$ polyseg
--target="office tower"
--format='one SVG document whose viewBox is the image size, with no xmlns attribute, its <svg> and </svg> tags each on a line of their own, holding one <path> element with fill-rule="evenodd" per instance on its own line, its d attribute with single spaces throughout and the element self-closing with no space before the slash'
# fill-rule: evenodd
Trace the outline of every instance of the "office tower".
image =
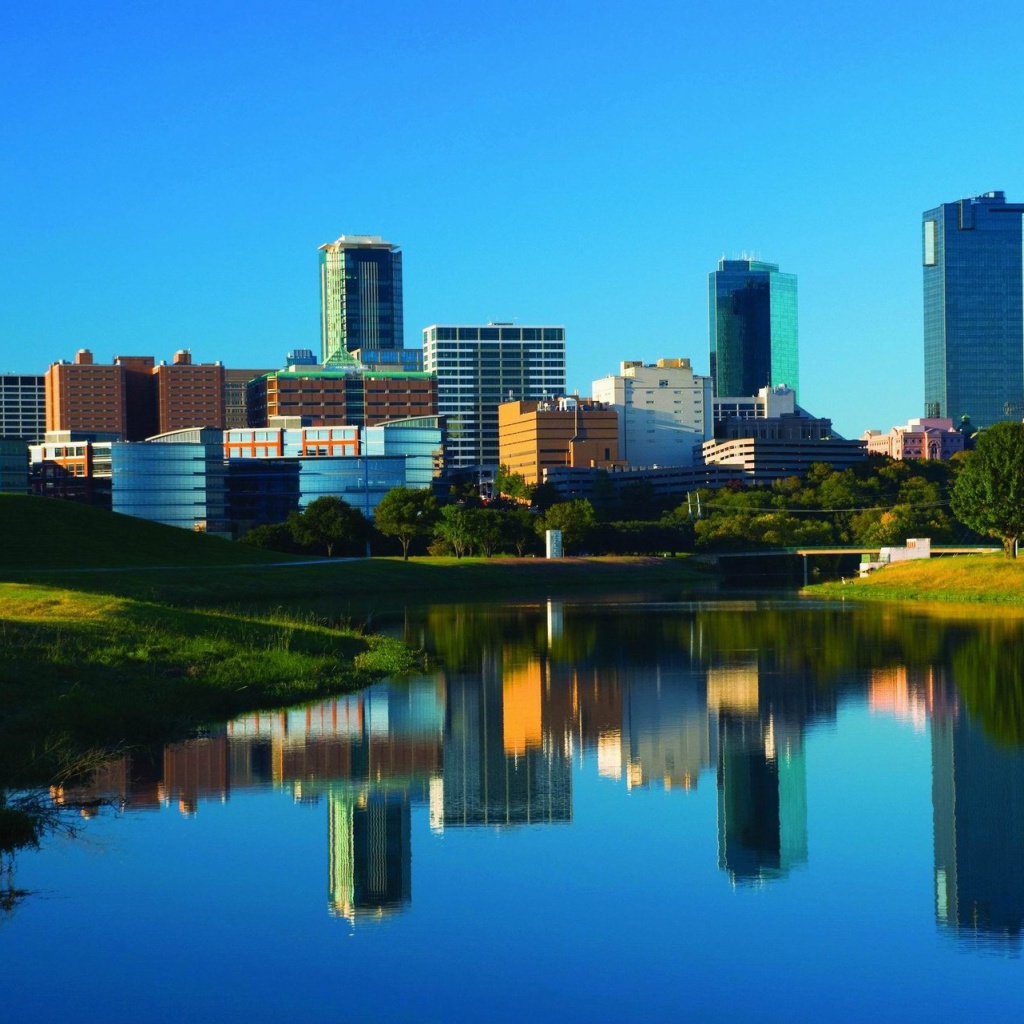
<svg viewBox="0 0 1024 1024">
<path fill-rule="evenodd" d="M 709 274 L 709 326 L 710 364 L 715 396 L 746 396 L 756 394 L 761 387 L 786 385 L 799 395 L 797 304 L 797 283 L 795 274 L 780 273 L 778 265 L 751 260 L 731 260 L 721 259 L 717 270 Z"/>
<path fill-rule="evenodd" d="M 479 466 L 494 467 L 499 465 L 498 407 L 502 402 L 549 399 L 565 394 L 566 385 L 565 356 L 565 332 L 563 327 L 543 326 L 524 327 L 493 323 L 481 326 L 430 326 L 423 330 L 424 367 L 437 377 L 438 413 L 448 419 L 448 465 L 454 468 Z"/>
<path fill-rule="evenodd" d="M 37 375 L 0 374 L 0 437 L 21 439 L 28 443 L 38 443 L 42 441 L 45 431 L 45 397 L 44 376 Z"/>
<path fill-rule="evenodd" d="M 1024 204 L 1007 204 L 1004 193 L 999 191 L 942 205 L 923 213 L 923 234 L 925 417 L 951 419 L 957 425 L 966 415 L 976 427 L 985 427 L 1001 420 L 1021 420 L 1024 409 Z"/>
<path fill-rule="evenodd" d="M 620 373 L 592 382 L 593 399 L 614 407 L 619 419 L 619 457 L 631 467 L 686 466 L 694 464 L 694 446 L 712 437 L 711 406 L 712 382 L 710 377 L 695 375 L 688 359 L 659 359 L 653 366 L 637 361 L 621 362 Z"/>
<path fill-rule="evenodd" d="M 343 235 L 335 241 L 319 248 L 321 312 L 322 361 L 325 366 L 336 367 L 359 361 L 361 352 L 370 365 L 380 363 L 379 352 L 404 349 L 403 325 L 402 255 L 398 247 L 378 236 Z"/>
</svg>

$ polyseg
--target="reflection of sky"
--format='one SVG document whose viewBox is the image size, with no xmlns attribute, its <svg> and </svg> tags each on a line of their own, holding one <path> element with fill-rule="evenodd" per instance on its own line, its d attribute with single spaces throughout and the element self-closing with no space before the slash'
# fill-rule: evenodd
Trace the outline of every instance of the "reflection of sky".
<svg viewBox="0 0 1024 1024">
<path fill-rule="evenodd" d="M 84 840 L 19 857 L 18 882 L 45 895 L 29 900 L 0 930 L 6 977 L 5 1005 L 13 1020 L 52 1019 L 55 1005 L 74 1006 L 74 1020 L 136 1020 L 142 1008 L 157 1019 L 234 1019 L 243 1004 L 246 1020 L 315 1020 L 378 1014 L 390 1019 L 629 1019 L 672 1012 L 710 1019 L 802 1020 L 833 1019 L 951 1018 L 998 1007 L 1003 1019 L 1024 1008 L 1017 961 L 964 954 L 943 939 L 934 922 L 930 739 L 869 711 L 863 701 L 844 704 L 833 727 L 811 729 L 806 736 L 809 861 L 806 868 L 767 888 L 733 890 L 716 865 L 716 787 L 705 784 L 684 796 L 656 787 L 632 790 L 599 774 L 597 749 L 589 749 L 573 767 L 573 825 L 461 830 L 431 835 L 426 804 L 412 807 L 414 898 L 402 913 L 371 927 L 350 927 L 323 912 L 327 862 L 325 805 L 295 805 L 286 789 L 242 792 L 187 819 L 176 814 L 104 816 L 87 824 Z"/>
<path fill-rule="evenodd" d="M 760 668 L 748 654 L 703 669 L 678 657 L 664 665 L 556 667 L 544 659 L 489 660 L 482 672 L 419 678 L 408 686 L 382 686 L 303 709 L 243 718 L 208 742 L 228 759 L 164 755 L 165 776 L 195 766 L 198 813 L 104 814 L 84 824 L 82 840 L 18 855 L 17 884 L 38 892 L 0 926 L 0 959 L 5 969 L 4 1012 L 12 1020 L 339 1020 L 623 1020 L 677 1017 L 705 1020 L 942 1019 L 993 1012 L 1008 1020 L 1024 1009 L 1018 962 L 1005 955 L 979 956 L 936 923 L 932 727 L 916 728 L 918 710 L 966 725 L 919 678 L 904 674 L 852 675 L 834 687 Z M 722 751 L 771 759 L 799 754 L 802 789 L 787 805 L 801 831 L 783 870 L 759 874 L 764 884 L 734 887 L 719 860 Z M 471 767 L 491 779 L 496 811 L 512 809 L 546 764 L 572 811 L 509 827 L 445 828 L 446 785 L 459 775 L 444 759 L 480 750 Z M 402 805 L 390 828 L 349 832 L 345 813 L 336 817 L 333 875 L 328 817 L 387 799 Z M 356 897 L 366 872 L 396 867 L 372 917 Z M 202 790 L 201 770 L 223 764 L 248 776 Z M 347 921 L 326 912 L 331 885 L 335 908 Z M 398 842 L 399 861 L 378 845 Z M 960 815 L 969 811 L 961 774 Z"/>
</svg>

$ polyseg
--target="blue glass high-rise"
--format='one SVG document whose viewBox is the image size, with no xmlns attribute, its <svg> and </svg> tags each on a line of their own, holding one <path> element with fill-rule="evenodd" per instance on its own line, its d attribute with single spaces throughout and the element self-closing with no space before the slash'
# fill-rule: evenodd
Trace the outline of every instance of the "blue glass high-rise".
<svg viewBox="0 0 1024 1024">
<path fill-rule="evenodd" d="M 715 396 L 750 396 L 767 386 L 788 386 L 799 396 L 799 375 L 796 274 L 780 273 L 778 265 L 754 260 L 723 260 L 719 261 L 718 270 L 709 274 L 709 324 L 710 368 Z"/>
<path fill-rule="evenodd" d="M 377 353 L 404 349 L 402 255 L 398 247 L 378 236 L 343 235 L 333 243 L 322 245 L 319 250 L 321 305 L 322 358 L 324 366 L 339 366 L 356 361 L 360 352 Z"/>
<path fill-rule="evenodd" d="M 923 253 L 925 416 L 950 417 L 957 423 L 967 416 L 974 426 L 983 427 L 1007 419 L 1020 420 L 1024 414 L 1024 204 L 1008 204 L 1004 193 L 997 191 L 939 206 L 923 213 Z"/>
</svg>

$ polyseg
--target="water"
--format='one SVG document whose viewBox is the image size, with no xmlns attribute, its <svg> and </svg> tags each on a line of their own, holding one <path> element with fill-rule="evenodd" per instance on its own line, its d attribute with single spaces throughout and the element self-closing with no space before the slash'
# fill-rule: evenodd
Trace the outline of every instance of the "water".
<svg viewBox="0 0 1024 1024">
<path fill-rule="evenodd" d="M 1024 623 L 1020 618 L 788 602 L 624 602 L 415 609 L 377 624 L 427 646 L 440 666 L 434 672 L 307 708 L 248 716 L 165 750 L 139 751 L 100 769 L 86 785 L 58 794 L 76 834 L 51 834 L 38 851 L 19 851 L 11 875 L 24 896 L 0 920 L 4 1019 L 13 1021 L 244 1020 L 696 1020 L 955 1019 L 991 1012 L 1008 1019 L 1024 1010 L 1020 932 L 1024 914 Z"/>
</svg>

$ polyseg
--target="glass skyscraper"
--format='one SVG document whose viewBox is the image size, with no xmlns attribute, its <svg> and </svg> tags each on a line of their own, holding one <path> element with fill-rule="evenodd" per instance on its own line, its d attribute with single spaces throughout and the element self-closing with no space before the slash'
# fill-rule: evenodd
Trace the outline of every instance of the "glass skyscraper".
<svg viewBox="0 0 1024 1024">
<path fill-rule="evenodd" d="M 322 361 L 325 366 L 338 366 L 357 361 L 359 352 L 374 353 L 404 349 L 402 255 L 398 247 L 378 236 L 343 235 L 338 240 L 319 247 L 321 310 Z"/>
<path fill-rule="evenodd" d="M 999 421 L 1024 418 L 1024 204 L 1007 204 L 1004 193 L 998 191 L 942 205 L 923 214 L 925 416 L 952 418 L 955 424 L 968 415 L 974 426 L 985 427 Z"/>
<path fill-rule="evenodd" d="M 764 387 L 789 386 L 799 396 L 797 304 L 797 275 L 780 272 L 778 265 L 752 260 L 729 260 L 721 259 L 717 270 L 709 274 L 709 326 L 710 366 L 714 396 L 752 396 Z"/>
</svg>

